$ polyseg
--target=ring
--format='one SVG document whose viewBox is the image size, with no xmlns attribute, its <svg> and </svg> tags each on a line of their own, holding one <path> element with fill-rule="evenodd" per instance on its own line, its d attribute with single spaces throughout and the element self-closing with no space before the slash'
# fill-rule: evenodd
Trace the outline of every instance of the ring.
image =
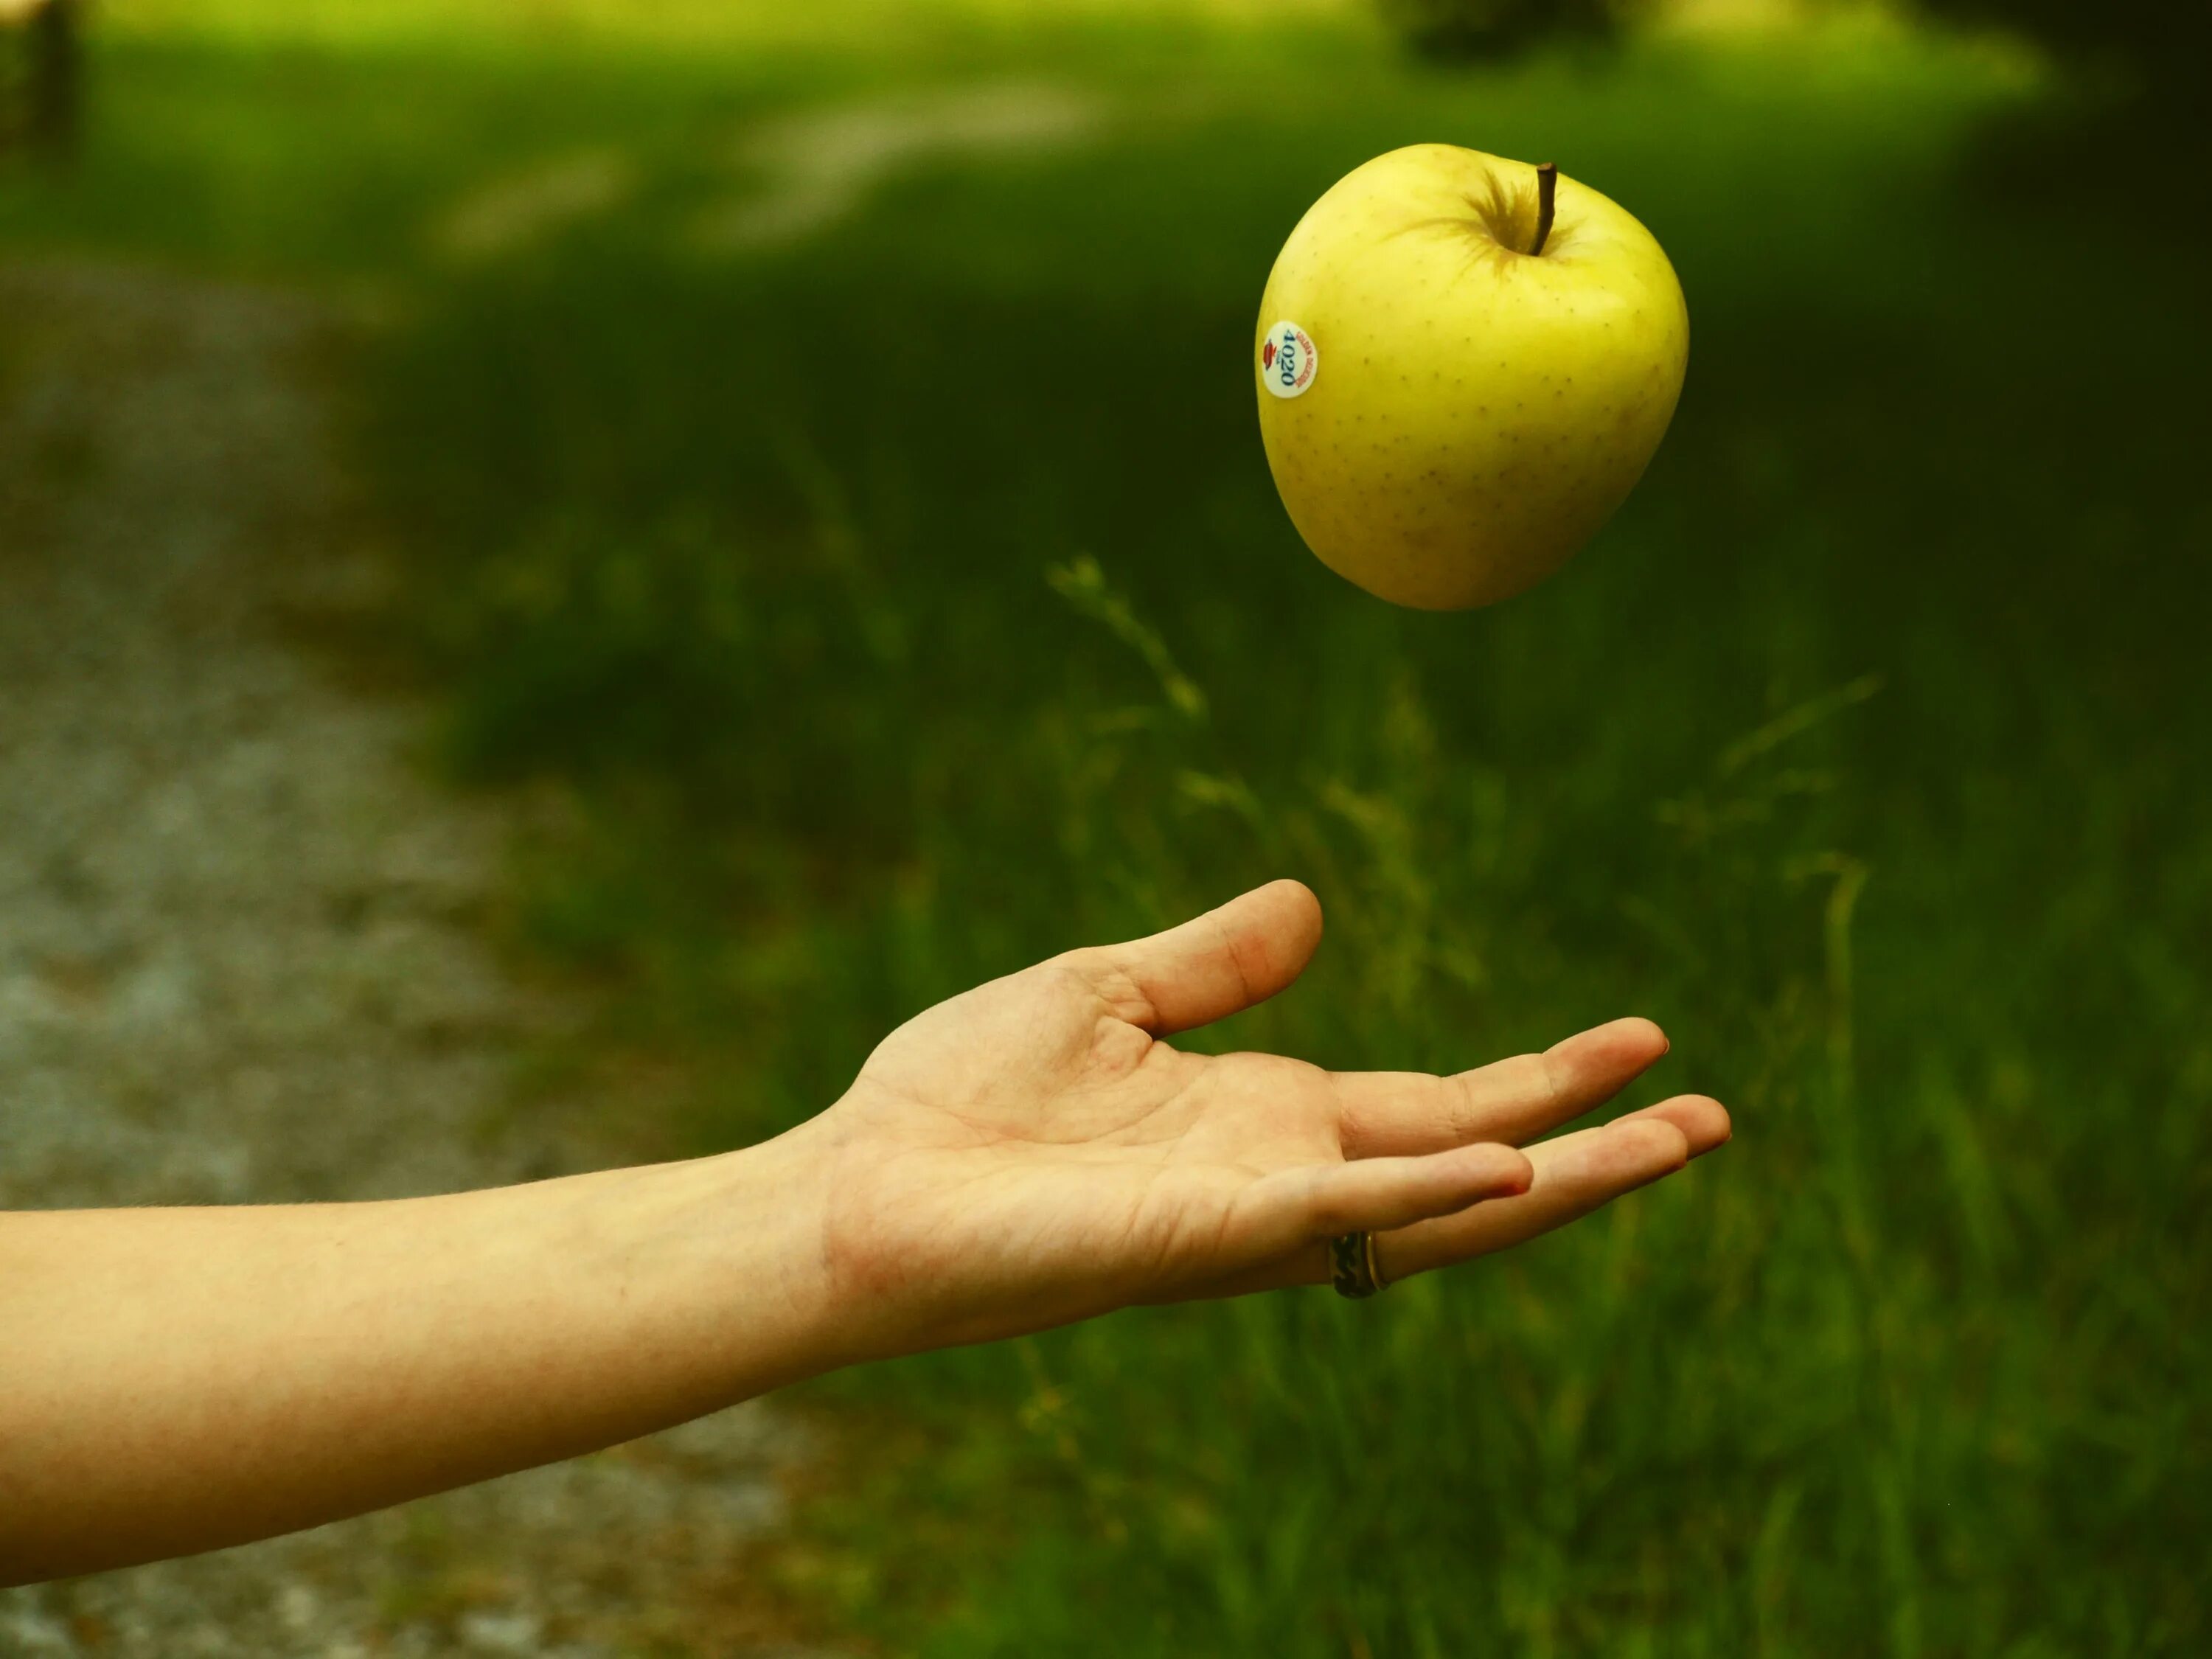
<svg viewBox="0 0 2212 1659">
<path fill-rule="evenodd" d="M 1349 1298 L 1362 1299 L 1372 1297 L 1385 1285 L 1376 1259 L 1374 1235 L 1370 1231 L 1361 1231 L 1332 1237 L 1329 1249 L 1333 1285 L 1338 1294 Z"/>
</svg>

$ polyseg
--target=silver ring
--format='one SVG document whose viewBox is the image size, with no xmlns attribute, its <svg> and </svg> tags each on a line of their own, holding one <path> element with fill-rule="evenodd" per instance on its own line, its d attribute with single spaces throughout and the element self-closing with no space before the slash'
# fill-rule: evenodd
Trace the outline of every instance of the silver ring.
<svg viewBox="0 0 2212 1659">
<path fill-rule="evenodd" d="M 1338 1294 L 1351 1299 L 1364 1299 L 1376 1295 L 1386 1285 L 1378 1265 L 1374 1236 L 1370 1231 L 1360 1231 L 1333 1237 L 1328 1243 L 1333 1285 Z"/>
</svg>

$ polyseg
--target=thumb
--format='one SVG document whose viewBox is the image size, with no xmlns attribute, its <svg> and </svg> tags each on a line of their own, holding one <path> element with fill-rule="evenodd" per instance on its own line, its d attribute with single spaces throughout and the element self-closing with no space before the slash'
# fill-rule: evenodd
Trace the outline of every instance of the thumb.
<svg viewBox="0 0 2212 1659">
<path fill-rule="evenodd" d="M 1318 900 L 1302 883 L 1285 878 L 1256 889 L 1188 921 L 1146 939 L 1074 952 L 1073 963 L 1111 1003 L 1116 1013 L 1156 1036 L 1200 1026 L 1268 999 L 1291 984 L 1302 971 L 1320 939 L 1323 922 Z"/>
</svg>

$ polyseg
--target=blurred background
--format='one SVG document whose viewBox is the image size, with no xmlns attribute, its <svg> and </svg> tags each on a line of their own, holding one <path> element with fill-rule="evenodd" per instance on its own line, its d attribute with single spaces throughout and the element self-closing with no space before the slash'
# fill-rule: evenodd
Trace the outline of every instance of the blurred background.
<svg viewBox="0 0 2212 1659">
<path fill-rule="evenodd" d="M 25 1205 L 415 1191 L 758 1139 L 834 1100 L 878 1036 L 930 1001 L 1072 944 L 1142 933 L 1282 873 L 1322 893 L 1330 939 L 1295 990 L 1204 1038 L 1343 1065 L 1461 1068 L 1627 1011 L 1661 1019 L 1675 1050 L 1629 1103 L 1697 1088 L 1735 1108 L 1731 1148 L 1566 1235 L 1358 1307 L 1320 1293 L 1126 1314 L 1069 1333 L 839 1376 L 676 1437 L 283 1544 L 0 1597 L 8 1653 L 2125 1656 L 2206 1651 L 2212 1364 L 2212 696 L 2207 696 L 2205 10 L 2154 0 L 817 0 L 805 7 L 687 0 L 6 0 L 0 6 L 0 1200 Z M 1674 429 L 1619 520 L 1545 587 L 1489 612 L 1399 612 L 1338 581 L 1304 551 L 1276 501 L 1255 434 L 1247 348 L 1268 264 L 1304 208 L 1370 155 L 1430 139 L 1558 163 L 1650 224 L 1681 272 L 1694 345 Z"/>
</svg>

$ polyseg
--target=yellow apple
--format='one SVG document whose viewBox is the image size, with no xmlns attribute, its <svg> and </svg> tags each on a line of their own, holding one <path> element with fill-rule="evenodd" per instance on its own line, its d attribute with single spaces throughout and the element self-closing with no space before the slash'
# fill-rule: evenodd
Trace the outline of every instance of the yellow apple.
<svg viewBox="0 0 2212 1659">
<path fill-rule="evenodd" d="M 1656 240 L 1632 216 L 1597 191 L 1542 168 L 1447 144 L 1420 144 L 1378 156 L 1338 181 L 1299 221 L 1278 258 L 1265 289 L 1254 347 L 1261 426 L 1271 471 L 1294 525 L 1324 564 L 1375 594 L 1404 605 L 1444 611 L 1486 605 L 1522 592 L 1558 568 L 1606 522 L 1641 476 L 1671 420 L 1687 363 L 1687 315 L 1679 281 Z"/>
</svg>

